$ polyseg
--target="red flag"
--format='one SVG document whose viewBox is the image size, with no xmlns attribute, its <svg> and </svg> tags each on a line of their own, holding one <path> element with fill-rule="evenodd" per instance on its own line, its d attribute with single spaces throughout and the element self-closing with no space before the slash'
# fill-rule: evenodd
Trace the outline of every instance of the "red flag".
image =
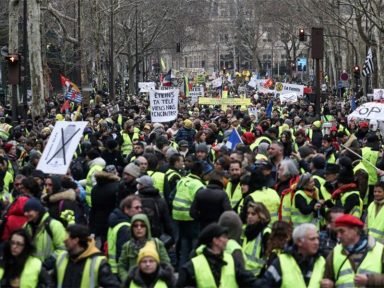
<svg viewBox="0 0 384 288">
<path fill-rule="evenodd" d="M 264 88 L 269 88 L 273 85 L 273 81 L 272 78 L 270 78 L 264 83 L 263 87 L 264 85 Z"/>
<path fill-rule="evenodd" d="M 71 83 L 71 81 L 69 79 L 62 75 L 60 75 L 60 78 L 62 86 L 65 86 L 66 87 L 70 85 Z"/>
<path fill-rule="evenodd" d="M 65 111 L 70 109 L 71 108 L 69 100 L 66 100 L 62 106 L 60 110 L 61 110 L 61 113 L 64 113 Z"/>
</svg>

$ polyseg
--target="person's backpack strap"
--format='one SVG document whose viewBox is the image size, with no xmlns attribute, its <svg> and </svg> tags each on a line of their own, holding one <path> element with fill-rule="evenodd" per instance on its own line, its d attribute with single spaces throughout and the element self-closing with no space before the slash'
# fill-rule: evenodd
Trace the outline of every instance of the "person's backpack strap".
<svg viewBox="0 0 384 288">
<path fill-rule="evenodd" d="M 44 221 L 44 227 L 51 239 L 53 240 L 53 235 L 52 230 L 50 226 L 51 221 L 52 219 L 51 217 L 47 217 Z"/>
</svg>

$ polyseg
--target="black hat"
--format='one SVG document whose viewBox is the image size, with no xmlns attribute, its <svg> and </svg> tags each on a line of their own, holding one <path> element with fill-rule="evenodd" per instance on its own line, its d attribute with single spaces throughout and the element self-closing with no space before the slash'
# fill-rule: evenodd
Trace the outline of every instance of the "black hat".
<svg viewBox="0 0 384 288">
<path fill-rule="evenodd" d="M 210 245 L 214 237 L 215 238 L 216 238 L 228 233 L 228 229 L 219 225 L 220 224 L 215 223 L 211 223 L 202 230 L 199 236 L 199 244 L 202 245 L 202 244 L 206 245 Z"/>
<path fill-rule="evenodd" d="M 354 176 L 353 169 L 345 167 L 342 167 L 339 172 L 338 179 L 337 177 L 338 183 L 344 184 L 348 184 L 354 182 Z"/>
<path fill-rule="evenodd" d="M 24 208 L 24 212 L 27 212 L 32 210 L 35 211 L 40 212 L 44 211 L 44 207 L 40 201 L 36 198 L 30 198 L 25 204 L 23 210 Z"/>
<path fill-rule="evenodd" d="M 325 167 L 325 174 L 335 174 L 339 173 L 340 169 L 339 165 L 335 164 L 333 164 L 327 163 Z"/>
</svg>

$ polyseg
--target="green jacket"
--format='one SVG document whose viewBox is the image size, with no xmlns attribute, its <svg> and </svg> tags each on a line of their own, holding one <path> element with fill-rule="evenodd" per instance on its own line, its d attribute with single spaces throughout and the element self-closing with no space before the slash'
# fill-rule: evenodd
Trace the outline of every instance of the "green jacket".
<svg viewBox="0 0 384 288">
<path fill-rule="evenodd" d="M 133 234 L 132 237 L 128 242 L 123 245 L 120 257 L 117 265 L 118 269 L 118 273 L 120 280 L 124 283 L 128 276 L 131 269 L 137 265 L 137 259 L 140 249 L 144 246 L 146 242 L 140 245 L 134 244 L 135 240 Z M 164 245 L 162 241 L 156 238 L 153 238 L 151 234 L 150 226 L 148 217 L 144 214 L 138 214 L 133 216 L 131 221 L 132 229 L 133 229 L 134 222 L 139 220 L 145 223 L 147 227 L 147 241 L 155 241 L 155 242 L 160 259 L 161 262 L 170 263 L 170 259 Z"/>
</svg>

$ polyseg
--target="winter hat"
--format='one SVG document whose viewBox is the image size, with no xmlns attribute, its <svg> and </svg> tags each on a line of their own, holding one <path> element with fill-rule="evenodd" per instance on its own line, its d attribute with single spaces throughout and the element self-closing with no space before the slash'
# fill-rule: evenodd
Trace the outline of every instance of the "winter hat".
<svg viewBox="0 0 384 288">
<path fill-rule="evenodd" d="M 171 147 L 169 147 L 166 152 L 166 158 L 168 159 L 174 155 L 179 153 L 178 152 L 176 149 L 175 149 Z"/>
<path fill-rule="evenodd" d="M 337 227 L 341 227 L 345 226 L 350 227 L 357 227 L 362 228 L 364 227 L 364 223 L 359 219 L 353 215 L 345 214 L 336 219 L 335 222 L 335 226 Z"/>
<path fill-rule="evenodd" d="M 251 144 L 255 141 L 255 137 L 253 133 L 251 132 L 245 132 L 244 134 L 243 132 L 242 139 L 246 145 L 250 145 Z"/>
<path fill-rule="evenodd" d="M 196 152 L 203 152 L 207 153 L 209 152 L 209 148 L 206 144 L 202 143 L 198 144 L 196 148 Z"/>
<path fill-rule="evenodd" d="M 142 176 L 136 180 L 136 182 L 146 187 L 154 186 L 153 185 L 153 181 L 151 177 L 147 175 L 144 175 Z"/>
<path fill-rule="evenodd" d="M 138 178 L 139 177 L 141 173 L 140 174 L 140 169 L 136 164 L 132 163 L 131 163 L 126 166 L 125 167 L 123 172 L 128 174 L 134 177 L 134 178 Z"/>
<path fill-rule="evenodd" d="M 10 149 L 14 146 L 13 144 L 8 142 L 8 144 L 7 142 L 4 146 L 4 149 L 6 153 L 9 153 Z"/>
<path fill-rule="evenodd" d="M 29 157 L 30 161 L 37 160 L 35 159 L 40 159 L 41 155 L 41 153 L 39 151 L 33 150 L 29 153 Z"/>
<path fill-rule="evenodd" d="M 297 187 L 299 189 L 303 188 L 304 186 L 308 184 L 312 176 L 310 173 L 306 173 L 301 175 L 298 182 Z"/>
<path fill-rule="evenodd" d="M 193 122 L 189 119 L 185 119 L 183 123 L 185 128 L 191 129 L 193 126 Z"/>
<path fill-rule="evenodd" d="M 139 250 L 139 252 L 137 260 L 137 264 L 139 264 L 142 260 L 142 259 L 146 257 L 150 257 L 154 259 L 157 263 L 160 263 L 160 258 L 155 245 L 154 241 L 147 241 L 147 242 L 144 247 Z"/>
<path fill-rule="evenodd" d="M 36 198 L 32 197 L 34 198 L 30 198 L 25 204 L 23 209 L 25 213 L 33 210 L 34 211 L 40 212 L 44 211 L 44 207 L 40 201 Z"/>
<path fill-rule="evenodd" d="M 325 158 L 323 157 L 324 156 L 318 155 L 314 157 L 313 156 L 312 163 L 316 170 L 317 169 L 324 169 L 325 167 L 326 161 L 325 163 Z"/>
<path fill-rule="evenodd" d="M 354 176 L 353 169 L 350 167 L 341 167 L 339 173 L 338 177 L 337 179 L 339 183 L 343 184 L 347 184 L 351 183 L 355 181 Z"/>
<path fill-rule="evenodd" d="M 189 145 L 188 141 L 184 140 L 180 140 L 182 141 L 179 141 L 178 146 L 181 147 L 189 147 Z"/>
<path fill-rule="evenodd" d="M 242 222 L 240 217 L 236 212 L 232 211 L 224 211 L 226 212 L 222 213 L 218 221 L 218 224 L 223 227 L 228 229 L 228 237 L 237 241 L 240 241 L 240 239 L 242 232 Z"/>
<path fill-rule="evenodd" d="M 117 171 L 116 167 L 114 166 L 116 165 L 107 165 L 103 170 L 108 173 L 116 173 Z"/>
<path fill-rule="evenodd" d="M 213 239 L 219 237 L 223 235 L 227 235 L 228 233 L 228 229 L 219 225 L 220 224 L 215 223 L 211 223 L 202 230 L 199 236 L 199 244 L 202 245 L 210 245 Z"/>
</svg>

